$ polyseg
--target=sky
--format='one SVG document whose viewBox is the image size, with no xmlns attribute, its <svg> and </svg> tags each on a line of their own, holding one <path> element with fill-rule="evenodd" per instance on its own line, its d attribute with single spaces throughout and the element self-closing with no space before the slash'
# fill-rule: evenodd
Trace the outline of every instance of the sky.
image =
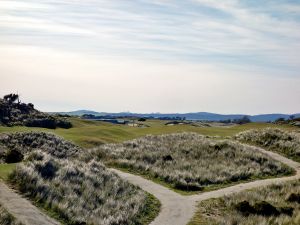
<svg viewBox="0 0 300 225">
<path fill-rule="evenodd" d="M 68 111 L 80 109 L 89 109 L 101 112 L 122 112 L 126 111 L 143 113 L 158 112 L 164 113 L 201 112 L 258 114 L 263 113 L 300 113 L 300 0 L 184 0 L 14 0 L 0 0 L 0 96 L 16 91 L 24 102 L 33 102 L 38 109 L 45 111 Z"/>
</svg>

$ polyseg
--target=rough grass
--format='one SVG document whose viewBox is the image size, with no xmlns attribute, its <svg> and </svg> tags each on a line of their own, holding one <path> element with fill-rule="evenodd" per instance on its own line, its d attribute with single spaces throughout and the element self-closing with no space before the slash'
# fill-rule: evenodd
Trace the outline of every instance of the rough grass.
<svg viewBox="0 0 300 225">
<path fill-rule="evenodd" d="M 16 222 L 16 220 L 14 216 L 12 215 L 0 204 L 0 225 L 23 225 L 20 223 Z"/>
<path fill-rule="evenodd" d="M 186 191 L 199 191 L 211 186 L 216 185 L 225 184 L 257 178 L 287 174 L 290 174 L 293 170 L 261 153 L 254 151 L 253 148 L 228 140 L 217 140 L 193 133 L 180 133 L 178 134 L 173 134 L 156 136 L 150 135 L 143 138 L 137 139 L 119 144 L 110 144 L 99 146 L 93 150 L 99 158 L 109 165 L 126 168 L 139 173 L 143 173 L 154 179 L 158 179 L 172 186 L 173 188 Z"/>
<path fill-rule="evenodd" d="M 243 142 L 246 142 L 263 147 L 271 151 L 276 152 L 296 161 L 300 162 L 300 134 L 295 132 L 290 132 L 279 129 L 271 128 L 267 128 L 265 129 L 257 130 L 257 129 L 245 131 L 236 135 L 235 138 L 236 139 Z"/>
<path fill-rule="evenodd" d="M 220 198 L 202 201 L 198 206 L 198 210 L 194 217 L 188 225 L 237 225 L 235 224 L 244 225 L 267 225 L 271 224 L 282 225 L 300 225 L 300 180 L 280 184 L 276 184 L 262 188 L 259 188 Z"/>
<path fill-rule="evenodd" d="M 106 169 L 102 164 L 93 160 L 89 162 L 69 161 L 55 158 L 45 153 L 38 151 L 28 156 L 35 160 L 27 161 L 24 165 L 18 165 L 15 171 L 10 176 L 10 182 L 18 188 L 23 193 L 38 202 L 43 204 L 44 207 L 52 210 L 58 214 L 67 224 L 73 224 L 80 223 L 108 225 L 113 224 L 132 224 L 136 222 L 137 216 L 144 206 L 146 199 L 145 193 L 134 186 L 122 180 L 111 172 Z"/>
<path fill-rule="evenodd" d="M 72 123 L 73 127 L 69 129 L 62 129 L 58 128 L 54 130 L 50 129 L 23 127 L 8 127 L 0 126 L 0 132 L 30 131 L 45 131 L 52 132 L 83 147 L 93 147 L 105 143 L 112 143 L 121 142 L 144 136 L 150 134 L 156 135 L 163 134 L 183 132 L 194 132 L 205 135 L 225 137 L 226 136 L 231 136 L 243 131 L 250 129 L 261 129 L 269 126 L 274 127 L 278 127 L 289 130 L 295 129 L 295 127 L 287 125 L 281 125 L 265 123 L 252 123 L 228 127 L 196 127 L 191 125 L 169 126 L 164 125 L 168 121 L 152 120 L 148 120 L 144 123 L 150 127 L 143 128 L 135 127 L 131 127 L 123 125 L 119 125 L 96 121 L 89 121 L 76 118 L 69 118 L 70 122 Z"/>
<path fill-rule="evenodd" d="M 17 132 L 15 133 L 8 133 L 0 134 L 0 160 L 5 160 L 8 151 L 14 150 L 19 152 L 23 155 L 25 155 L 34 149 L 40 149 L 56 157 L 61 158 L 68 158 L 73 157 L 79 154 L 80 148 L 72 143 L 64 140 L 64 139 L 50 133 L 40 132 Z"/>
<path fill-rule="evenodd" d="M 149 195 L 137 187 L 121 179 L 112 172 L 108 170 L 101 162 L 93 160 L 88 151 L 83 151 L 78 147 L 51 134 L 43 133 L 25 133 L 5 134 L 1 146 L 10 149 L 19 149 L 23 148 L 24 158 L 23 163 L 17 165 L 16 169 L 9 175 L 8 182 L 29 198 L 66 224 L 120 225 L 133 224 L 137 225 L 146 224 L 153 220 L 158 213 L 160 205 L 158 201 L 153 196 Z"/>
</svg>

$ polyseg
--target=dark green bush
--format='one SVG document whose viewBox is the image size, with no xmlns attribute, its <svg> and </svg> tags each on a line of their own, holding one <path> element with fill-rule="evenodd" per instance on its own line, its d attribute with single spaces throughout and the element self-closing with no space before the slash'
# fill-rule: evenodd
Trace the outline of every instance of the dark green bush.
<svg viewBox="0 0 300 225">
<path fill-rule="evenodd" d="M 256 202 L 253 207 L 255 209 L 255 213 L 259 215 L 266 216 L 276 216 L 280 214 L 280 213 L 276 207 L 275 207 L 271 204 L 265 201 L 260 201 L 262 202 Z"/>
<path fill-rule="evenodd" d="M 240 202 L 235 205 L 235 209 L 240 212 L 244 215 L 249 216 L 247 215 L 251 214 L 255 213 L 255 210 L 253 206 L 251 206 L 249 202 L 244 200 L 245 201 Z"/>
<path fill-rule="evenodd" d="M 45 128 L 54 129 L 57 127 L 56 120 L 53 118 L 46 118 L 44 119 L 30 119 L 25 122 L 25 126 L 32 127 L 41 127 Z"/>
<path fill-rule="evenodd" d="M 292 202 L 296 202 L 300 204 L 300 193 L 293 193 L 289 194 L 289 196 L 287 197 L 287 201 Z"/>
<path fill-rule="evenodd" d="M 56 122 L 56 126 L 62 128 L 68 129 L 72 127 L 72 123 L 66 120 L 59 120 Z"/>
<path fill-rule="evenodd" d="M 5 160 L 6 163 L 16 163 L 22 161 L 24 157 L 22 153 L 20 151 L 16 150 L 12 149 L 14 150 L 10 150 L 6 153 Z"/>
</svg>

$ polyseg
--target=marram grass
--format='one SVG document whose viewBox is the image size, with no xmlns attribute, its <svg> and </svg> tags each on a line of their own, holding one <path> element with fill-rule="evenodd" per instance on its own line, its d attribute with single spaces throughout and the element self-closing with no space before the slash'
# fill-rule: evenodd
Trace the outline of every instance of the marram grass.
<svg viewBox="0 0 300 225">
<path fill-rule="evenodd" d="M 157 199 L 124 180 L 106 168 L 101 162 L 94 160 L 87 150 L 84 150 L 71 143 L 64 140 L 52 134 L 35 132 L 6 134 L 1 136 L 0 140 L 1 146 L 4 150 L 3 156 L 5 159 L 5 152 L 14 149 L 24 154 L 24 159 L 8 177 L 8 182 L 29 198 L 37 205 L 45 209 L 65 224 L 112 225 L 142 225 L 147 224 L 156 217 L 159 211 L 160 205 Z"/>
<path fill-rule="evenodd" d="M 275 184 L 262 188 L 258 188 L 219 198 L 211 199 L 200 202 L 198 206 L 198 209 L 195 215 L 188 225 L 268 225 L 272 224 L 281 225 L 300 225 L 300 180 L 297 180 L 279 184 Z M 238 207 L 243 203 L 244 207 Z"/>
<path fill-rule="evenodd" d="M 281 129 L 275 128 L 267 128 L 263 129 L 253 129 L 242 132 L 233 137 L 239 141 L 250 143 L 268 149 L 268 150 L 276 152 L 293 160 L 300 162 L 300 132 L 289 132 Z"/>
<path fill-rule="evenodd" d="M 119 144 L 111 144 L 103 145 L 93 149 L 94 155 L 109 165 L 124 168 L 130 171 L 138 173 L 158 181 L 171 185 L 175 189 L 187 191 L 198 191 L 208 187 L 246 181 L 252 179 L 263 178 L 273 176 L 291 174 L 293 170 L 287 166 L 255 150 L 254 148 L 246 146 L 230 140 L 217 140 L 194 133 L 180 133 L 155 136 L 152 135 Z"/>
</svg>

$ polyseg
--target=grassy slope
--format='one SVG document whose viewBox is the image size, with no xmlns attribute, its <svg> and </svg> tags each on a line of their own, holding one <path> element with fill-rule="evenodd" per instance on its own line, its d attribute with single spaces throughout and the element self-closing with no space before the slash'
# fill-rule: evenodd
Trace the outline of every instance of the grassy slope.
<svg viewBox="0 0 300 225">
<path fill-rule="evenodd" d="M 166 126 L 163 124 L 167 121 L 151 120 L 144 122 L 151 126 L 144 128 L 131 127 L 124 125 L 116 125 L 108 123 L 95 121 L 87 121 L 75 118 L 71 118 L 74 127 L 70 129 L 63 129 L 59 128 L 54 130 L 41 128 L 17 127 L 6 127 L 0 126 L 0 132 L 25 131 L 30 131 L 35 130 L 53 132 L 69 140 L 73 141 L 77 144 L 83 147 L 92 147 L 104 143 L 120 142 L 144 136 L 148 134 L 163 134 L 188 131 L 199 133 L 204 135 L 217 136 L 221 136 L 221 137 L 234 135 L 242 131 L 250 129 L 260 129 L 268 127 L 278 127 L 291 130 L 296 128 L 288 125 L 278 125 L 263 123 L 253 123 L 231 127 L 196 127 L 189 125 Z"/>
<path fill-rule="evenodd" d="M 14 163 L 10 164 L 0 164 L 0 179 L 6 180 L 9 174 L 15 169 L 16 165 L 17 164 Z"/>
<path fill-rule="evenodd" d="M 140 212 L 140 213 L 135 221 L 137 222 L 136 225 L 146 225 L 150 223 L 158 214 L 160 210 L 160 202 L 153 196 L 149 194 L 146 194 L 146 198 L 144 203 L 142 203 L 146 205 L 142 212 Z M 0 164 L 0 179 L 7 180 L 9 174 L 16 168 L 16 164 Z M 69 224 L 62 220 L 61 219 L 54 211 L 46 207 L 46 212 L 51 216 L 55 218 L 60 220 L 63 224 Z M 40 204 L 39 204 L 35 201 L 33 202 L 39 205 L 36 205 L 44 210 L 44 205 Z M 22 140 L 24 139 L 28 140 L 27 136 L 23 137 L 19 137 L 19 135 L 15 138 L 18 138 Z M 50 149 L 51 144 L 50 142 L 50 145 L 46 147 Z M 2 224 L 1 222 L 0 220 L 0 224 Z M 39 138 L 39 134 L 38 137 L 36 138 Z"/>
<path fill-rule="evenodd" d="M 265 128 L 267 129 L 254 130 L 250 130 L 237 134 L 235 137 L 238 141 L 248 143 L 246 144 L 255 145 L 261 147 L 270 151 L 276 152 L 280 154 L 297 162 L 300 162 L 300 138 L 299 133 L 293 132 L 287 132 L 283 130 L 277 129 Z"/>
</svg>

